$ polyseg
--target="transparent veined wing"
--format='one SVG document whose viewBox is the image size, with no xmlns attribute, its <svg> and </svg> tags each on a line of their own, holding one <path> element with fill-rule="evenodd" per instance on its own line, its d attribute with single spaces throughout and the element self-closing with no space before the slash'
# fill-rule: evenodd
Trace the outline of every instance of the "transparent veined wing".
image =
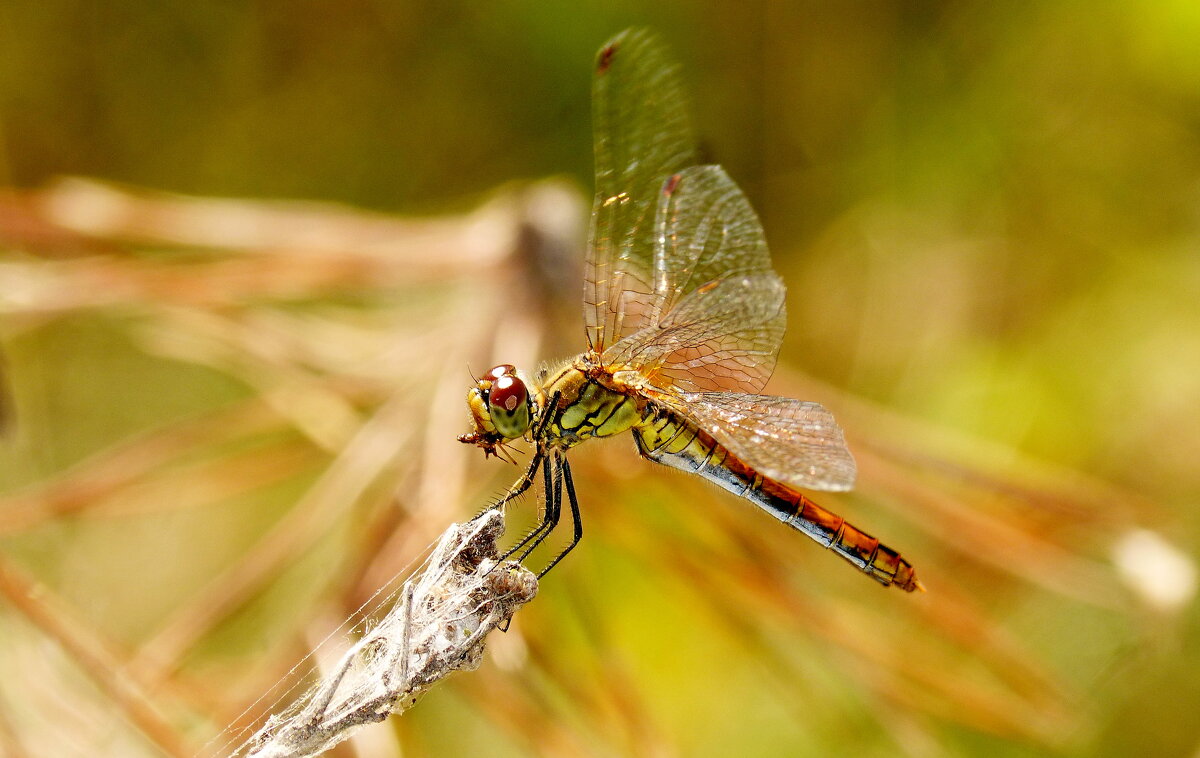
<svg viewBox="0 0 1200 758">
<path fill-rule="evenodd" d="M 598 54 L 593 85 L 593 117 L 596 182 L 584 290 L 584 319 L 589 347 L 598 352 L 646 325 L 646 311 L 653 287 L 654 221 L 660 189 L 665 178 L 695 162 L 695 142 L 678 71 L 655 36 L 644 30 L 633 29 L 615 36 Z"/>
<path fill-rule="evenodd" d="M 829 411 L 819 404 L 780 397 L 725 392 L 673 393 L 676 406 L 682 400 L 680 410 L 731 452 L 764 476 L 797 487 L 830 491 L 844 491 L 852 488 L 856 477 L 856 464 L 846 445 L 842 431 Z"/>
<path fill-rule="evenodd" d="M 673 386 L 683 390 L 722 390 L 759 391 L 771 375 L 786 324 L 783 282 L 773 271 L 762 227 L 744 194 L 719 166 L 693 166 L 666 178 L 658 195 L 649 293 L 641 296 L 643 328 L 618 342 L 602 355 L 606 365 L 624 365 L 642 372 L 659 388 Z"/>
</svg>

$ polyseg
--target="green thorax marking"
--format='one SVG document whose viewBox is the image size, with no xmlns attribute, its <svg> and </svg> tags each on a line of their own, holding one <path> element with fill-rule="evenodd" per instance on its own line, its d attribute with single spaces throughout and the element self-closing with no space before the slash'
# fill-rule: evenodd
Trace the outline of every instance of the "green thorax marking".
<svg viewBox="0 0 1200 758">
<path fill-rule="evenodd" d="M 574 395 L 574 399 L 559 411 L 557 418 L 550 422 L 549 433 L 569 447 L 591 437 L 608 437 L 628 430 L 640 421 L 636 401 L 628 395 L 607 387 L 579 372 L 571 372 L 559 377 L 552 386 L 546 388 L 546 394 L 552 396 L 557 389 L 566 397 Z"/>
</svg>

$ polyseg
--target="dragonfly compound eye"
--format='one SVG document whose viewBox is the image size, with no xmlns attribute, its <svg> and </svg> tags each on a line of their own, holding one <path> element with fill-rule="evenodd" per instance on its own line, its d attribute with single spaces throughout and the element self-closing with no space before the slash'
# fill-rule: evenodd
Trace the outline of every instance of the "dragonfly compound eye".
<svg viewBox="0 0 1200 758">
<path fill-rule="evenodd" d="M 522 436 L 530 426 L 529 393 L 523 381 L 512 371 L 498 375 L 492 383 L 488 396 L 488 404 L 492 422 L 498 432 L 506 438 L 514 438 Z M 493 374 L 501 368 L 512 369 L 511 365 L 491 370 Z"/>
<path fill-rule="evenodd" d="M 516 373 L 515 367 L 510 364 L 501 364 L 491 369 L 484 375 L 483 379 L 490 382 L 495 382 L 501 377 L 506 375 L 515 377 Z"/>
</svg>

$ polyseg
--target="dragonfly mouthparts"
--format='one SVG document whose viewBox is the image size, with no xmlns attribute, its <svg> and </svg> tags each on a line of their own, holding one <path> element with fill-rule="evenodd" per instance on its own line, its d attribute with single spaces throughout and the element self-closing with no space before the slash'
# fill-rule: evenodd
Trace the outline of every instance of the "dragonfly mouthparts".
<svg viewBox="0 0 1200 758">
<path fill-rule="evenodd" d="M 485 433 L 473 432 L 458 435 L 458 441 L 465 444 L 469 444 L 482 447 L 487 451 L 492 451 L 500 440 L 493 435 Z"/>
</svg>

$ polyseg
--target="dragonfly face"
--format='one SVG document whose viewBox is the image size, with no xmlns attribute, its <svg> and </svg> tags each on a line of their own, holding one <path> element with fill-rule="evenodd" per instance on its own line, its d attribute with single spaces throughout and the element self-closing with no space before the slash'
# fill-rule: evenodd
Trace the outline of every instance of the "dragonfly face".
<svg viewBox="0 0 1200 758">
<path fill-rule="evenodd" d="M 565 454 L 581 441 L 631 432 L 639 454 L 646 459 L 703 477 L 760 507 L 834 552 L 882 584 L 910 591 L 919 588 L 912 566 L 895 551 L 809 499 L 800 489 L 839 491 L 853 487 L 856 466 L 833 415 L 816 403 L 759 394 L 772 372 L 786 323 L 783 283 L 772 268 L 762 227 L 744 194 L 719 165 L 697 165 L 695 144 L 675 68 L 652 35 L 636 30 L 621 33 L 599 52 L 594 70 L 593 107 L 596 184 L 585 272 L 583 309 L 586 351 L 539 376 L 535 385 L 509 364 L 492 368 L 467 394 L 475 430 L 458 438 L 501 457 L 507 442 L 523 437 L 533 444 L 533 458 L 524 475 L 499 502 L 505 504 L 530 488 L 539 474 L 544 484 L 545 520 L 517 546 L 522 560 L 557 525 L 566 496 L 575 529 L 568 551 L 578 542 L 583 527 Z"/>
<path fill-rule="evenodd" d="M 504 443 L 524 436 L 529 430 L 535 411 L 534 400 L 526 380 L 512 364 L 501 364 L 486 372 L 468 392 L 467 400 L 475 428 L 473 432 L 459 436 L 459 441 L 481 447 L 487 455 L 500 455 Z"/>
</svg>

